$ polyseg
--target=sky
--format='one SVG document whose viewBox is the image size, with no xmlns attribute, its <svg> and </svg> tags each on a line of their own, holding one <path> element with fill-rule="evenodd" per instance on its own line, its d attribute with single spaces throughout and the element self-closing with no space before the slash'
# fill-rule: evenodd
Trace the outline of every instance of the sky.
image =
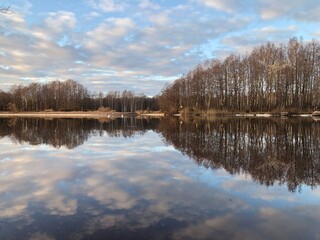
<svg viewBox="0 0 320 240">
<path fill-rule="evenodd" d="M 11 13 L 0 17 L 0 89 L 7 91 L 14 85 L 20 84 L 25 85 L 32 83 L 46 83 L 51 81 L 72 79 L 82 84 L 93 92 L 101 92 L 130 90 L 138 94 L 143 93 L 148 96 L 158 95 L 164 86 L 192 70 L 196 65 L 208 59 L 217 58 L 222 60 L 230 54 L 247 54 L 254 48 L 270 41 L 276 44 L 286 44 L 291 37 L 302 37 L 304 41 L 320 38 L 319 22 L 320 0 L 314 0 L 175 0 L 46 0 L 1 0 L 2 6 L 10 6 Z"/>
</svg>

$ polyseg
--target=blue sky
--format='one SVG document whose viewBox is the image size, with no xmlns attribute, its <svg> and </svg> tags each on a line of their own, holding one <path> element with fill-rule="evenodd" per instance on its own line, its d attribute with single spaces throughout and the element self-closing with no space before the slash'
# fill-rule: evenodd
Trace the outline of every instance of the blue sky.
<svg viewBox="0 0 320 240">
<path fill-rule="evenodd" d="M 210 58 L 222 59 L 231 53 L 247 54 L 255 47 L 270 41 L 277 44 L 286 43 L 292 37 L 303 37 L 304 41 L 320 38 L 319 22 L 320 0 L 314 0 L 195 0 L 157 0 L 85 0 L 81 1 L 67 0 L 16 0 L 12 1 L 2 1 L 3 5 L 11 5 L 12 14 L 0 16 L 0 89 L 9 90 L 12 85 L 19 84 L 25 85 L 34 82 L 43 83 L 54 80 L 74 79 L 92 91 L 105 92 L 124 89 L 152 96 L 158 94 L 164 85 L 171 82 L 190 70 L 203 61 Z"/>
</svg>

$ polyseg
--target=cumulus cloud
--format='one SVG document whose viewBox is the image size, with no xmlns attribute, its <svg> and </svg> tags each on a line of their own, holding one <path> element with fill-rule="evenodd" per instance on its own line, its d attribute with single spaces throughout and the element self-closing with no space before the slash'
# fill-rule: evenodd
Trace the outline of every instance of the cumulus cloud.
<svg viewBox="0 0 320 240">
<path fill-rule="evenodd" d="M 213 8 L 217 10 L 229 13 L 239 12 L 245 9 L 247 9 L 247 10 L 253 6 L 254 5 L 254 1 L 250 0 L 245 1 L 231 0 L 196 0 L 200 3 L 208 7 Z"/>
<path fill-rule="evenodd" d="M 130 18 L 112 18 L 104 20 L 106 21 L 85 35 L 88 35 L 84 40 L 85 47 L 90 50 L 95 51 L 100 51 L 107 46 L 111 49 L 119 43 L 119 41 L 126 41 L 125 37 L 126 37 L 129 31 L 134 28 L 135 24 Z"/>
<path fill-rule="evenodd" d="M 312 6 L 309 8 L 305 8 L 299 11 L 298 11 L 294 14 L 294 18 L 295 18 L 299 21 L 308 22 L 312 22 L 319 23 L 320 20 L 319 17 L 318 13 L 320 12 L 320 4 L 318 5 Z"/>
<path fill-rule="evenodd" d="M 316 23 L 319 6 L 316 0 L 304 1 L 273 1 L 197 0 L 186 1 L 179 5 L 174 2 L 163 2 L 147 0 L 139 0 L 134 4 L 128 1 L 87 0 L 84 4 L 79 2 L 79 9 L 71 8 L 64 4 L 64 11 L 59 9 L 37 12 L 35 3 L 22 1 L 21 7 L 14 6 L 15 14 L 2 16 L 5 28 L 1 29 L 0 48 L 0 77 L 7 80 L 0 82 L 0 89 L 7 90 L 11 85 L 19 83 L 27 84 L 36 81 L 44 82 L 50 80 L 71 78 L 87 86 L 94 91 L 124 90 L 126 87 L 152 95 L 158 94 L 165 82 L 169 82 L 187 72 L 205 59 L 213 57 L 223 57 L 231 53 L 242 53 L 250 51 L 253 47 L 264 43 L 268 40 L 278 42 L 285 42 L 291 37 L 308 29 L 310 37 L 317 37 L 317 31 L 312 31 L 303 24 Z M 274 22 L 278 19 L 282 20 L 281 24 Z M 100 74 L 94 69 L 99 69 Z M 108 74 L 112 70 L 112 75 Z"/>
<path fill-rule="evenodd" d="M 154 3 L 149 0 L 140 0 L 139 5 L 140 8 L 145 9 L 151 9 L 156 10 L 160 9 L 160 6 L 159 5 Z"/>
<path fill-rule="evenodd" d="M 319 11 L 320 7 L 319 1 L 315 0 L 306 1 L 302 0 L 298 0 L 294 1 L 286 0 L 281 1 L 273 0 L 259 0 L 259 4 L 257 6 L 259 12 L 262 19 L 274 19 L 283 17 L 288 18 L 296 19 L 302 21 L 314 21 L 318 22 L 320 20 L 315 13 Z"/>
<path fill-rule="evenodd" d="M 93 19 L 101 16 L 101 14 L 95 11 L 91 11 L 91 12 L 85 15 L 85 18 L 88 20 L 92 20 Z"/>
<path fill-rule="evenodd" d="M 228 50 L 228 54 L 236 52 L 244 55 L 250 52 L 254 48 L 267 43 L 267 41 L 272 42 L 276 44 L 285 43 L 294 36 L 297 28 L 298 27 L 293 25 L 283 28 L 271 26 L 264 26 L 266 27 L 252 29 L 250 33 L 246 32 L 242 34 L 233 35 L 227 36 L 221 39 L 221 45 L 226 46 Z"/>
<path fill-rule="evenodd" d="M 49 13 L 49 16 L 45 19 L 45 23 L 48 28 L 53 31 L 58 32 L 62 32 L 63 30 L 67 30 L 75 28 L 77 21 L 77 20 L 74 13 L 72 12 L 60 11 L 58 12 L 53 12 Z"/>
<path fill-rule="evenodd" d="M 126 7 L 127 5 L 122 2 L 124 1 L 112 0 L 97 0 L 99 1 L 93 0 L 87 0 L 87 2 L 91 7 L 100 11 L 109 12 L 123 11 Z"/>
</svg>

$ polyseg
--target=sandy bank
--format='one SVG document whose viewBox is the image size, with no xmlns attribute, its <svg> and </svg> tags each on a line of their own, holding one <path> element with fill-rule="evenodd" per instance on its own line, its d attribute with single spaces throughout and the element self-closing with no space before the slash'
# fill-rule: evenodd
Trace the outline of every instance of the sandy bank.
<svg viewBox="0 0 320 240">
<path fill-rule="evenodd" d="M 90 112 L 14 112 L 16 113 L 8 112 L 0 112 L 0 117 L 32 117 L 51 118 L 110 118 L 129 117 L 133 117 L 137 115 L 134 113 L 109 112 L 104 112 L 92 111 Z"/>
<path fill-rule="evenodd" d="M 157 117 L 164 117 L 165 115 L 165 113 L 147 113 L 143 114 L 139 114 L 140 116 L 144 116 Z"/>
</svg>

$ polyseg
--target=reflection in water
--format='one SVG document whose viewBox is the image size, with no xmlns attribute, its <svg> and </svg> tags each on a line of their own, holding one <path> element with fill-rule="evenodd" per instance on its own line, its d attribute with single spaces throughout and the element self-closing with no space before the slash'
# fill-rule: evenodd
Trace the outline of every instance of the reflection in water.
<svg viewBox="0 0 320 240">
<path fill-rule="evenodd" d="M 301 188 L 302 184 L 314 187 L 320 184 L 320 123 L 309 119 L 275 119 L 253 118 L 248 119 L 236 118 L 218 118 L 210 121 L 189 119 L 182 121 L 178 118 L 156 119 L 121 118 L 112 120 L 78 119 L 60 119 L 20 118 L 0 119 L 0 136 L 10 136 L 11 140 L 19 143 L 26 142 L 32 145 L 48 144 L 58 148 L 64 146 L 70 149 L 74 148 L 88 140 L 90 136 L 98 135 L 102 136 L 105 132 L 111 137 L 130 137 L 136 134 L 142 134 L 149 130 L 154 130 L 162 134 L 164 141 L 195 160 L 197 164 L 214 169 L 223 168 L 233 175 L 242 173 L 250 174 L 253 179 L 261 184 L 271 186 L 276 182 L 280 184 L 287 184 L 289 191 L 295 191 Z"/>
<path fill-rule="evenodd" d="M 198 164 L 215 169 L 223 167 L 231 174 L 239 174 L 241 173 L 250 174 L 252 178 L 260 183 L 268 186 L 273 185 L 276 181 L 280 184 L 287 184 L 289 191 L 295 191 L 304 184 L 314 187 L 320 184 L 320 122 L 302 119 L 269 119 L 259 118 L 243 119 L 235 118 L 219 119 L 219 118 L 209 122 L 204 120 L 181 122 L 176 119 L 171 119 L 161 122 L 160 130 L 167 143 L 172 145 L 179 150 L 194 159 Z"/>
<path fill-rule="evenodd" d="M 199 121 L 181 121 L 177 119 L 150 120 L 142 119 L 119 119 L 111 121 L 72 119 L 43 120 L 39 119 L 0 119 L 0 224 L 0 239 L 320 239 L 318 228 L 320 224 L 320 192 L 315 186 L 319 184 L 319 123 L 307 120 L 255 119 L 217 119 L 211 122 Z M 271 185 L 277 182 L 288 185 L 291 191 L 287 191 L 287 186 Z M 298 188 L 302 192 L 290 192 Z M 189 157 L 197 162 L 190 161 Z"/>
<path fill-rule="evenodd" d="M 13 141 L 18 143 L 27 142 L 32 145 L 44 144 L 48 144 L 58 148 L 64 146 L 70 149 L 74 148 L 88 140 L 90 136 L 98 134 L 102 136 L 104 132 L 107 132 L 109 136 L 116 137 L 129 137 L 135 134 L 139 133 L 141 134 L 150 129 L 153 129 L 157 125 L 159 120 L 155 119 L 152 122 L 146 119 L 128 118 L 119 118 L 114 120 L 108 119 L 98 121 L 95 119 L 61 119 L 55 118 L 51 119 L 35 118 L 14 118 L 8 119 L 4 118 L 0 118 L 0 137 L 9 135 Z"/>
</svg>

